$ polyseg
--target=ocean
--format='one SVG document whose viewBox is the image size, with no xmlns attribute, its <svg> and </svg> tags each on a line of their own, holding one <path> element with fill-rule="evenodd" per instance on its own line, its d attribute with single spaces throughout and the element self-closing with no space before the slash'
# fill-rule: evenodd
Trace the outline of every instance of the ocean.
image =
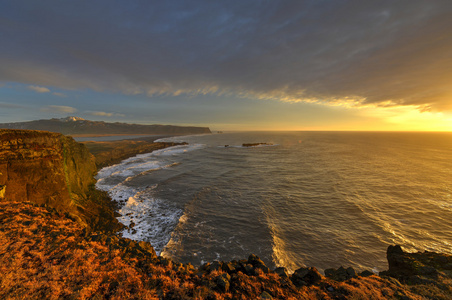
<svg viewBox="0 0 452 300">
<path fill-rule="evenodd" d="M 352 267 L 358 271 L 367 270 L 378 272 L 387 269 L 386 249 L 389 244 L 400 244 L 407 251 L 435 251 L 452 254 L 452 133 L 376 132 L 243 132 L 166 138 L 163 141 L 186 142 L 190 144 L 163 149 L 127 159 L 119 164 L 102 169 L 97 176 L 97 188 L 108 191 L 114 200 L 121 204 L 119 221 L 133 228 L 123 230 L 122 235 L 131 239 L 149 241 L 160 255 L 185 263 L 197 265 L 216 260 L 230 261 L 246 258 L 252 253 L 256 254 L 270 267 L 284 266 L 292 271 L 302 266 L 314 266 L 321 271 L 327 268 Z M 243 143 L 267 143 L 253 147 L 242 147 Z"/>
</svg>

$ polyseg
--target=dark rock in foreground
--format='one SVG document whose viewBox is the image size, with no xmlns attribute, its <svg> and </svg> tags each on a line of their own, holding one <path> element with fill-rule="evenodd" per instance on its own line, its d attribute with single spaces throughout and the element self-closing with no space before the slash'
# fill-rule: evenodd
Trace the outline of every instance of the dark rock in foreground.
<svg viewBox="0 0 452 300">
<path fill-rule="evenodd" d="M 380 272 L 380 276 L 389 276 L 395 278 L 401 282 L 410 286 L 417 285 L 428 285 L 430 290 L 435 290 L 452 291 L 452 256 L 438 253 L 425 251 L 425 252 L 410 253 L 404 252 L 398 244 L 393 246 L 389 246 L 387 250 L 387 257 L 389 266 L 389 270 Z"/>
<path fill-rule="evenodd" d="M 356 273 L 354 269 L 350 267 L 346 269 L 341 266 L 340 268 L 336 269 L 332 268 L 328 269 L 325 270 L 325 276 L 329 278 L 333 279 L 337 281 L 345 281 L 345 280 L 357 277 Z M 373 274 L 374 273 L 370 274 L 373 275 Z"/>
</svg>

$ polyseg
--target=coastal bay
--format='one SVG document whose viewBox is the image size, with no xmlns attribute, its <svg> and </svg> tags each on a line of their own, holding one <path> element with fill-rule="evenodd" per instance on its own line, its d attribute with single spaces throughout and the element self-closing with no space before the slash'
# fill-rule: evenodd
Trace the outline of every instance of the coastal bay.
<svg viewBox="0 0 452 300">
<path fill-rule="evenodd" d="M 452 217 L 450 207 L 450 181 L 451 135 L 447 133 L 363 133 L 341 132 L 243 132 L 196 136 L 185 136 L 163 139 L 158 141 L 189 143 L 133 158 L 99 172 L 97 187 L 109 191 L 113 198 L 121 207 L 124 225 L 134 224 L 134 229 L 123 233 L 125 237 L 152 242 L 157 253 L 172 259 L 197 266 L 215 260 L 238 260 L 254 252 L 271 268 L 285 267 L 292 271 L 305 266 L 315 266 L 322 272 L 330 267 L 351 266 L 359 271 L 370 270 L 377 274 L 388 268 L 386 256 L 379 250 L 398 243 L 411 252 L 427 250 L 451 254 L 448 242 L 452 237 L 449 230 Z M 256 144 L 256 147 L 244 147 L 243 144 Z"/>
</svg>

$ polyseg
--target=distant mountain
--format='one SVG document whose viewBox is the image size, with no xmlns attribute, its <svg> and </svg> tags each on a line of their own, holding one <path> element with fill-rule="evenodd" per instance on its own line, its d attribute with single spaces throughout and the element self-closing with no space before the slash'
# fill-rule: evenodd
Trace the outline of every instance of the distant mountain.
<svg viewBox="0 0 452 300">
<path fill-rule="evenodd" d="M 165 125 L 146 125 L 122 123 L 117 122 L 111 123 L 100 121 L 92 121 L 83 119 L 78 117 L 71 116 L 69 117 L 57 119 L 57 118 L 24 122 L 6 123 L 0 123 L 0 128 L 11 129 L 21 129 L 42 130 L 61 133 L 66 135 L 77 134 L 139 134 L 174 135 L 197 134 L 212 133 L 208 127 L 181 126 Z"/>
</svg>

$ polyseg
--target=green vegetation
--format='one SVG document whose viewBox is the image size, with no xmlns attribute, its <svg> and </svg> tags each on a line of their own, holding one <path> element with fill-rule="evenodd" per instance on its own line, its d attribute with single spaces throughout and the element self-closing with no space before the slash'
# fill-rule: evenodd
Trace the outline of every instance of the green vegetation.
<svg viewBox="0 0 452 300">
<path fill-rule="evenodd" d="M 91 153 L 95 156 L 96 164 L 99 169 L 109 165 L 116 164 L 127 158 L 138 154 L 147 153 L 160 149 L 183 144 L 183 143 L 154 142 L 153 139 L 145 139 L 126 140 L 103 142 L 83 142 L 83 143 Z"/>
</svg>

